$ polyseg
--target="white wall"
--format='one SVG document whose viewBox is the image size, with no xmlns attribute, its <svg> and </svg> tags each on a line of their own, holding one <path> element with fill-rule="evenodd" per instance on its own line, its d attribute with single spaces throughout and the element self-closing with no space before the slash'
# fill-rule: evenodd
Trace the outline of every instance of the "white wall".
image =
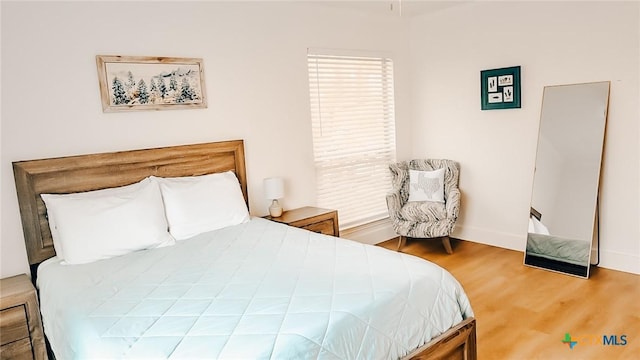
<svg viewBox="0 0 640 360">
<path fill-rule="evenodd" d="M 267 214 L 268 201 L 263 198 L 261 184 L 264 177 L 279 175 L 286 179 L 286 196 L 283 205 L 290 208 L 315 204 L 315 173 L 313 169 L 306 57 L 306 48 L 352 49 L 390 52 L 395 64 L 398 138 L 410 139 L 410 119 L 404 114 L 408 106 L 407 43 L 404 39 L 408 28 L 399 18 L 366 16 L 341 9 L 318 7 L 311 3 L 167 2 L 43 2 L 35 3 L 1 2 L 2 40 L 1 206 L 0 277 L 27 272 L 28 268 L 11 165 L 12 161 L 39 158 L 242 138 L 245 142 L 251 212 L 256 215 Z M 209 107 L 205 109 L 104 114 L 101 109 L 95 58 L 99 54 L 193 57 L 203 57 Z M 410 143 L 398 140 L 398 155 L 410 153 Z"/>
<path fill-rule="evenodd" d="M 542 90 L 545 85 L 612 80 L 602 199 L 602 266 L 640 273 L 639 178 L 639 70 L 638 4 L 489 2 L 458 6 L 419 18 L 377 17 L 349 12 L 342 8 L 325 8 L 309 3 L 169 2 L 147 3 L 73 2 L 1 3 L 2 65 L 0 155 L 0 278 L 28 271 L 11 166 L 11 161 L 57 156 L 240 138 L 245 139 L 251 211 L 257 215 L 266 214 L 268 203 L 262 198 L 261 181 L 266 176 L 281 175 L 287 180 L 286 208 L 315 204 L 306 66 L 306 48 L 381 50 L 393 53 L 396 81 L 396 117 L 399 160 L 422 156 L 453 158 L 461 162 L 462 212 L 456 237 L 519 250 L 524 249 Z M 105 114 L 101 110 L 95 63 L 96 54 L 145 55 L 199 57 L 204 59 L 209 109 Z M 522 65 L 523 107 L 519 110 L 479 111 L 479 70 Z"/>
<path fill-rule="evenodd" d="M 412 19 L 410 32 L 413 87 L 413 156 L 443 157 L 459 160 L 461 165 L 462 210 L 456 237 L 517 250 L 524 250 L 543 86 L 611 80 L 611 91 L 601 192 L 601 266 L 640 274 L 639 189 L 640 150 L 639 145 L 639 87 L 640 4 L 635 2 L 479 2 Z M 479 72 L 483 70 L 518 65 L 522 66 L 522 109 L 480 111 Z"/>
</svg>

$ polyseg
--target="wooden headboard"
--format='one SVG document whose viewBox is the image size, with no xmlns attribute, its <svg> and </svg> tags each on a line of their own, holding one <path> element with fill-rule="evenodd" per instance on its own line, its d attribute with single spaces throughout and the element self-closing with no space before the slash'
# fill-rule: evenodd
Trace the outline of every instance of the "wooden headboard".
<svg viewBox="0 0 640 360">
<path fill-rule="evenodd" d="M 168 177 L 194 176 L 233 170 L 240 183 L 245 200 L 248 204 L 247 184 L 243 140 L 228 141 L 106 153 L 84 155 L 36 160 L 12 162 L 28 258 L 33 273 L 34 266 L 55 255 L 54 249 L 45 206 L 40 194 L 45 193 L 61 194 L 88 191 L 121 186 L 137 182 L 149 176 Z"/>
</svg>

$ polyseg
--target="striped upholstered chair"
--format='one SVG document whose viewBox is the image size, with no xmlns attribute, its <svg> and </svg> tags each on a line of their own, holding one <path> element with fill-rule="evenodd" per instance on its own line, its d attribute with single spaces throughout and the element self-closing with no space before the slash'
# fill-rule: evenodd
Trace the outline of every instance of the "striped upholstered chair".
<svg viewBox="0 0 640 360">
<path fill-rule="evenodd" d="M 400 250 L 407 237 L 414 238 L 441 238 L 446 251 L 451 255 L 452 251 L 449 237 L 454 228 L 459 213 L 460 203 L 460 191 L 458 187 L 459 179 L 459 164 L 455 161 L 443 159 L 419 159 L 406 162 L 400 162 L 389 165 L 392 176 L 392 191 L 386 195 L 386 199 L 389 213 L 395 232 L 399 235 L 398 250 Z M 409 201 L 410 195 L 410 170 L 431 171 L 444 168 L 444 202 L 424 201 Z"/>
</svg>

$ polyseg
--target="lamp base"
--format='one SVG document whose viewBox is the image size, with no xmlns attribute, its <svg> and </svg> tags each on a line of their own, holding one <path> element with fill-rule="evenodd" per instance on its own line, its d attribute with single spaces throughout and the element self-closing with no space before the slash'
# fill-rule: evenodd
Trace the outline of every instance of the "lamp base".
<svg viewBox="0 0 640 360">
<path fill-rule="evenodd" d="M 279 203 L 277 199 L 274 199 L 270 207 L 269 208 L 269 212 L 272 217 L 279 217 L 282 215 L 283 209 Z"/>
</svg>

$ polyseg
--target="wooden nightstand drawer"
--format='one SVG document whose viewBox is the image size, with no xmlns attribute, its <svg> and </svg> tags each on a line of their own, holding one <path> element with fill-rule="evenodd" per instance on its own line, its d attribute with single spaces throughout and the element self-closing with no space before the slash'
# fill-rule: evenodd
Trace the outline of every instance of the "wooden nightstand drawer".
<svg viewBox="0 0 640 360">
<path fill-rule="evenodd" d="M 33 360 L 33 354 L 30 340 L 28 337 L 21 340 L 15 341 L 6 345 L 0 346 L 0 359 L 5 360 L 27 360 L 25 359 Z"/>
<path fill-rule="evenodd" d="M 300 208 L 284 211 L 280 217 L 275 217 L 267 216 L 264 218 L 274 221 L 297 227 L 315 232 L 338 237 L 339 233 L 338 215 L 336 210 L 325 209 L 314 207 L 303 207 Z"/>
<path fill-rule="evenodd" d="M 47 359 L 44 337 L 41 322 L 36 290 L 27 276 L 25 274 L 6 278 L 0 280 L 0 360 L 11 359 Z"/>
<path fill-rule="evenodd" d="M 301 228 L 315 232 L 320 233 L 327 235 L 334 235 L 334 223 L 332 219 L 328 219 L 323 221 L 303 226 Z"/>
<path fill-rule="evenodd" d="M 0 311 L 0 346 L 22 339 L 29 337 L 29 332 L 25 307 L 22 305 L 17 306 Z"/>
</svg>

